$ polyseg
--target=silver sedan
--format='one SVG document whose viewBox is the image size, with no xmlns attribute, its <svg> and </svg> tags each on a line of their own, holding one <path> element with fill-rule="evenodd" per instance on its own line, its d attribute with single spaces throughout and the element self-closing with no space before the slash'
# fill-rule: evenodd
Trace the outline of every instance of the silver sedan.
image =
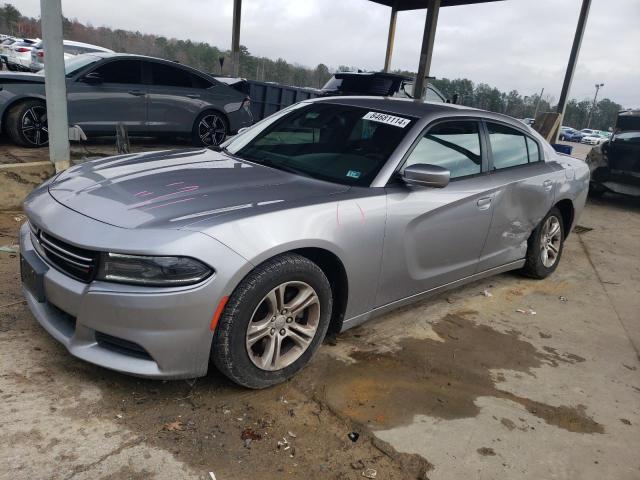
<svg viewBox="0 0 640 480">
<path fill-rule="evenodd" d="M 106 158 L 73 167 L 32 192 L 23 205 L 30 221 L 21 229 L 21 259 L 24 294 L 33 313 L 42 326 L 78 358 L 122 372 L 151 378 L 181 378 L 205 375 L 211 363 L 235 382 L 253 388 L 264 388 L 290 378 L 310 360 L 328 331 L 343 331 L 380 314 L 474 280 L 513 269 L 540 280 L 558 268 L 565 240 L 585 205 L 590 175 L 585 162 L 557 153 L 534 131 L 511 117 L 453 105 L 368 97 L 336 97 L 302 102 L 276 113 L 217 148 L 169 151 Z"/>
</svg>

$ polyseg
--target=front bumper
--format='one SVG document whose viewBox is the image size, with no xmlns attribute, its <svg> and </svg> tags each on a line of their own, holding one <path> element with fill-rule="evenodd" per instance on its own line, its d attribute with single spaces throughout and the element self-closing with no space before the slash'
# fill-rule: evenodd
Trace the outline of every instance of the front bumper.
<svg viewBox="0 0 640 480">
<path fill-rule="evenodd" d="M 247 262 L 213 239 L 200 234 L 207 247 L 217 251 L 218 258 L 224 258 L 224 265 L 211 277 L 196 286 L 173 288 L 141 287 L 96 281 L 87 284 L 76 280 L 50 266 L 38 254 L 32 245 L 30 230 L 25 223 L 20 232 L 20 248 L 25 260 L 37 271 L 43 272 L 45 302 L 40 302 L 23 284 L 23 293 L 31 311 L 40 324 L 74 356 L 97 365 L 136 376 L 165 379 L 192 378 L 205 375 L 208 369 L 211 344 L 213 334 L 210 330 L 211 320 L 220 298 L 231 293 L 234 275 L 242 275 Z M 72 217 L 83 217 L 61 206 L 54 206 L 67 210 Z"/>
</svg>

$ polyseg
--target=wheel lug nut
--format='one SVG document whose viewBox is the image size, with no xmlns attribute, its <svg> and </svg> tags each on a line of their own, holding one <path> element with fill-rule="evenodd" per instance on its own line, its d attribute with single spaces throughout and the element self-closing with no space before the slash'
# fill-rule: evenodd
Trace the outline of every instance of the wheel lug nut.
<svg viewBox="0 0 640 480">
<path fill-rule="evenodd" d="M 270 334 L 273 335 L 275 332 L 276 331 L 275 328 L 273 328 L 270 330 Z"/>
<path fill-rule="evenodd" d="M 277 319 L 276 318 L 274 315 L 271 319 L 271 322 L 273 322 Z"/>
<path fill-rule="evenodd" d="M 293 322 L 293 318 L 292 317 L 288 317 L 286 321 L 287 323 L 291 323 Z"/>
<path fill-rule="evenodd" d="M 281 329 L 280 332 L 281 335 L 285 335 L 286 333 L 285 329 Z"/>
<path fill-rule="evenodd" d="M 288 310 L 284 309 L 281 311 L 281 315 L 282 313 L 283 315 L 287 313 L 287 311 Z"/>
</svg>

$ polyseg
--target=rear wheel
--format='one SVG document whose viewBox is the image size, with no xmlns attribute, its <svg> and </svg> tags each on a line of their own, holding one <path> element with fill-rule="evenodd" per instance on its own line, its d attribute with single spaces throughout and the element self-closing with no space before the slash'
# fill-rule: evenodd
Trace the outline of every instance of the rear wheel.
<svg viewBox="0 0 640 480">
<path fill-rule="evenodd" d="M 29 100 L 12 107 L 7 116 L 7 133 L 13 142 L 21 146 L 33 148 L 43 147 L 47 145 L 49 141 L 46 104 L 39 100 Z"/>
<path fill-rule="evenodd" d="M 199 115 L 195 122 L 192 133 L 192 139 L 195 146 L 218 146 L 225 140 L 228 134 L 228 123 L 225 117 L 221 114 L 215 111 L 207 111 Z"/>
<path fill-rule="evenodd" d="M 565 235 L 562 215 L 560 211 L 557 207 L 553 207 L 542 220 L 532 233 L 528 241 L 528 247 L 526 257 L 526 262 L 522 272 L 527 276 L 538 279 L 545 278 L 555 271 L 559 263 L 563 248 Z"/>
<path fill-rule="evenodd" d="M 239 285 L 231 296 L 217 325 L 212 344 L 211 358 L 217 369 L 238 384 L 251 388 L 263 388 L 285 381 L 306 365 L 319 346 L 328 329 L 332 307 L 331 287 L 325 275 L 317 265 L 306 258 L 296 254 L 283 254 L 256 267 Z"/>
</svg>

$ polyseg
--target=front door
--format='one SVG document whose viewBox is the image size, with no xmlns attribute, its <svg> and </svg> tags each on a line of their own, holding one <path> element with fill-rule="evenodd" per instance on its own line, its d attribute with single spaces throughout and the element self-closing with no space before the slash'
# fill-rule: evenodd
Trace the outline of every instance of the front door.
<svg viewBox="0 0 640 480">
<path fill-rule="evenodd" d="M 88 134 L 102 134 L 113 135 L 117 124 L 122 122 L 130 133 L 146 133 L 147 107 L 147 95 L 146 86 L 142 84 L 141 61 L 133 59 L 119 59 L 105 62 L 93 69 L 87 74 L 93 74 L 94 78 L 89 79 L 86 74 L 81 78 L 67 83 L 69 121 L 71 125 L 77 124 Z"/>
<path fill-rule="evenodd" d="M 432 125 L 417 143 L 400 170 L 414 164 L 429 164 L 442 166 L 451 172 L 451 181 L 445 188 L 438 188 L 409 186 L 399 182 L 387 187 L 387 219 L 384 244 L 382 276 L 375 306 L 382 306 L 408 296 L 420 293 L 471 275 L 475 272 L 491 221 L 493 195 L 487 192 L 486 157 L 480 135 L 480 122 L 473 120 L 451 120 Z"/>
</svg>

